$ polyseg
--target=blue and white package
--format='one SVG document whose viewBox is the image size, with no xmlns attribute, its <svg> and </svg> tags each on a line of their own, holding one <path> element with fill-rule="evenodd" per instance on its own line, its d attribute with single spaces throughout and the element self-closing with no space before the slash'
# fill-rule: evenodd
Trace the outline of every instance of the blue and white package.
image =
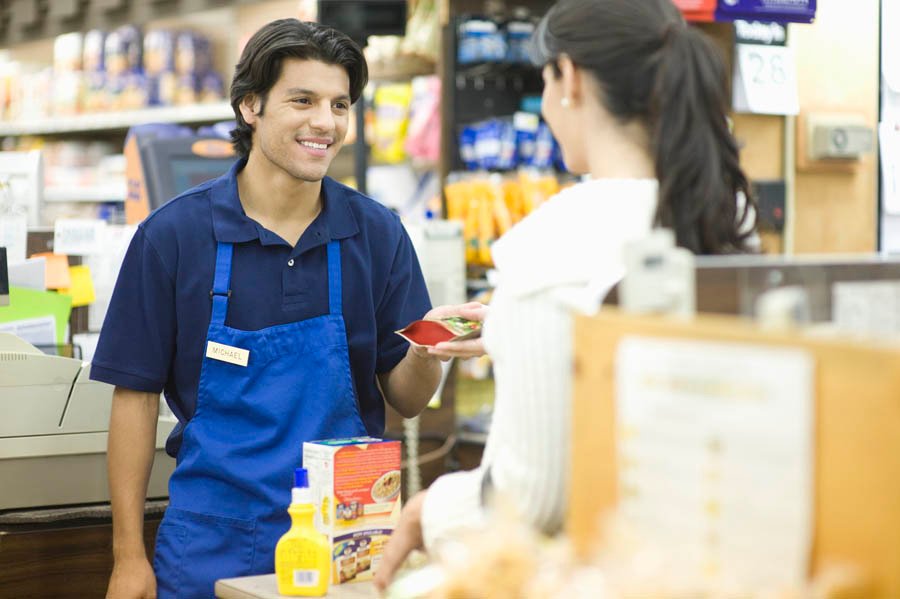
<svg viewBox="0 0 900 599">
<path fill-rule="evenodd" d="M 498 123 L 500 142 L 500 150 L 496 168 L 502 170 L 512 170 L 516 165 L 517 141 L 516 131 L 512 119 L 508 118 L 497 119 Z"/>
<path fill-rule="evenodd" d="M 457 60 L 460 64 L 468 64 L 482 62 L 500 62 L 504 60 L 507 52 L 505 39 L 497 24 L 492 21 L 484 19 L 469 19 L 459 25 Z"/>
<path fill-rule="evenodd" d="M 531 21 L 515 20 L 506 24 L 507 42 L 507 51 L 506 60 L 511 63 L 530 64 L 530 59 L 528 47 L 530 39 L 536 27 Z"/>
<path fill-rule="evenodd" d="M 499 164 L 501 159 L 501 129 L 499 121 L 495 119 L 492 119 L 476 124 L 476 139 L 475 146 L 476 158 L 479 168 L 491 170 L 499 168 Z"/>
<path fill-rule="evenodd" d="M 476 143 L 477 133 L 474 125 L 467 125 L 460 131 L 459 144 L 460 158 L 467 170 L 475 170 L 478 166 L 475 144 Z"/>
<path fill-rule="evenodd" d="M 551 131 L 549 127 L 545 122 L 541 122 L 536 133 L 535 150 L 530 166 L 541 168 L 550 168 L 553 164 L 553 150 L 555 142 Z"/>
<path fill-rule="evenodd" d="M 539 117 L 535 114 L 520 111 L 513 114 L 513 125 L 515 130 L 516 144 L 516 156 L 515 161 L 516 165 L 530 165 L 534 156 L 536 143 L 537 132 L 540 122 Z"/>
</svg>

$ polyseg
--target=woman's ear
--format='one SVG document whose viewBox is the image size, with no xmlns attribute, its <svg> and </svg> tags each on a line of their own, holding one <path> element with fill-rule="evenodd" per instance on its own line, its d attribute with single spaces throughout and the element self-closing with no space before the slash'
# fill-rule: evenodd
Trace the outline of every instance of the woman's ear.
<svg viewBox="0 0 900 599">
<path fill-rule="evenodd" d="M 562 74 L 561 78 L 563 97 L 568 99 L 569 105 L 573 106 L 577 105 L 582 101 L 583 95 L 583 89 L 582 72 L 572 61 L 567 55 L 563 54 L 558 57 L 557 63 Z"/>
<path fill-rule="evenodd" d="M 261 103 L 260 98 L 254 94 L 247 94 L 242 100 L 239 106 L 244 121 L 249 125 L 254 125 L 258 116 Z"/>
</svg>

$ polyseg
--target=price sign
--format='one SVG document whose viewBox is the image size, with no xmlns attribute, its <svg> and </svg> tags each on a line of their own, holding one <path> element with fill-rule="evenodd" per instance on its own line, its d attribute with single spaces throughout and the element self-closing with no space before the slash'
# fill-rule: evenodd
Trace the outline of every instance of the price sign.
<svg viewBox="0 0 900 599">
<path fill-rule="evenodd" d="M 735 112 L 780 115 L 796 115 L 799 111 L 798 89 L 795 56 L 792 48 L 788 47 L 737 44 L 733 83 L 733 107 Z"/>
</svg>

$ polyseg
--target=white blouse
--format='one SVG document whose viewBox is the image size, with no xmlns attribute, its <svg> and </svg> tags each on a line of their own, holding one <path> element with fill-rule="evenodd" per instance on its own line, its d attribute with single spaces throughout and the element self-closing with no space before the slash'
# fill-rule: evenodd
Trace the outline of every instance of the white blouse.
<svg viewBox="0 0 900 599">
<path fill-rule="evenodd" d="M 437 479 L 429 489 L 421 516 L 425 546 L 431 550 L 440 540 L 463 528 L 479 528 L 483 522 L 482 487 L 488 469 L 491 489 L 514 502 L 524 519 L 538 529 L 551 534 L 559 530 L 563 522 L 569 475 L 573 312 L 594 313 L 607 292 L 624 276 L 623 248 L 628 242 L 644 238 L 650 231 L 657 202 L 657 180 L 599 179 L 577 184 L 552 197 L 495 243 L 492 251 L 499 278 L 484 327 L 484 344 L 494 363 L 495 399 L 492 423 L 481 466 L 473 471 L 448 474 Z"/>
</svg>

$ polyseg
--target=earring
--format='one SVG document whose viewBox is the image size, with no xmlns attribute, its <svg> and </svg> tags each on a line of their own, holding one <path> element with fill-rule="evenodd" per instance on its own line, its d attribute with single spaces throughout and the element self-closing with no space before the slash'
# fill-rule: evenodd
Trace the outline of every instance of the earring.
<svg viewBox="0 0 900 599">
<path fill-rule="evenodd" d="M 567 97 L 562 97 L 560 102 L 562 107 L 566 108 L 570 107 L 570 99 Z"/>
</svg>

